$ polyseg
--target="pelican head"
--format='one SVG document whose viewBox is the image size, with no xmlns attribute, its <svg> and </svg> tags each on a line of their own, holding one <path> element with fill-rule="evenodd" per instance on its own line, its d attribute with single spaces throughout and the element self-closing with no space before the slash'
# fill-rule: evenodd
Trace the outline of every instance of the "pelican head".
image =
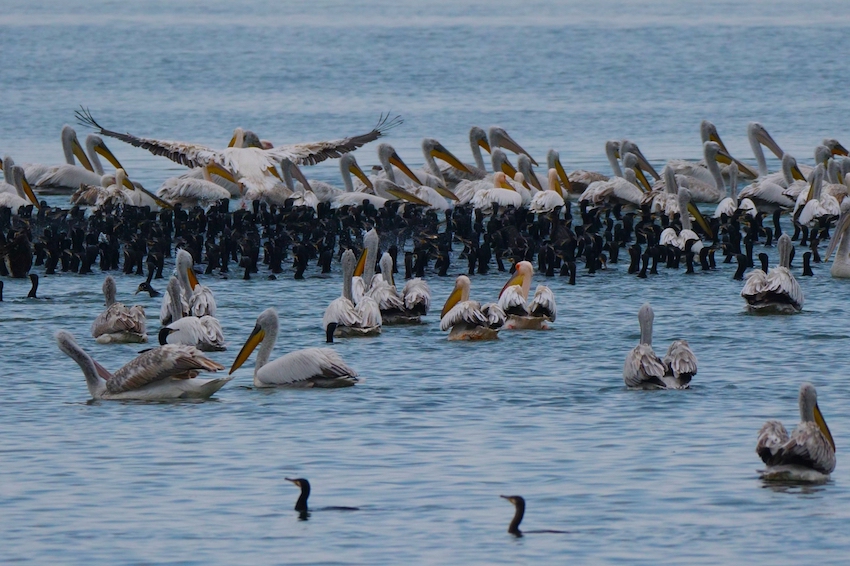
<svg viewBox="0 0 850 566">
<path fill-rule="evenodd" d="M 760 143 L 766 147 L 779 159 L 783 158 L 784 153 L 762 124 L 757 122 L 751 122 L 748 126 L 748 136 L 752 143 Z"/>
<path fill-rule="evenodd" d="M 640 344 L 652 345 L 652 328 L 654 317 L 654 312 L 649 302 L 642 305 L 638 313 L 638 317 L 641 333 Z"/>
<path fill-rule="evenodd" d="M 813 422 L 817 425 L 824 437 L 829 442 L 834 452 L 836 449 L 834 440 L 817 403 L 817 393 L 815 388 L 811 383 L 805 382 L 800 386 L 799 401 L 800 414 L 802 422 Z"/>
<path fill-rule="evenodd" d="M 489 153 L 491 152 L 491 147 L 488 141 L 486 133 L 483 129 L 477 126 L 473 126 L 470 130 L 469 134 L 470 144 L 482 148 Z"/>
<path fill-rule="evenodd" d="M 630 153 L 634 154 L 637 159 L 637 162 L 640 169 L 650 174 L 655 179 L 660 179 L 660 176 L 654 168 L 648 161 L 635 143 L 628 140 L 622 140 L 620 143 L 620 154 Z"/>
<path fill-rule="evenodd" d="M 517 174 L 517 169 L 511 164 L 503 150 L 497 147 L 493 147 L 491 154 L 491 161 L 494 172 L 504 172 L 509 178 L 513 178 Z"/>
<path fill-rule="evenodd" d="M 468 167 L 464 164 L 438 141 L 432 138 L 424 138 L 422 141 L 422 145 L 423 153 L 437 159 L 444 161 L 459 170 L 470 173 Z"/>
<path fill-rule="evenodd" d="M 822 141 L 822 145 L 826 146 L 830 151 L 832 155 L 848 156 L 850 153 L 837 139 L 831 138 L 827 138 Z"/>
<path fill-rule="evenodd" d="M 392 169 L 391 165 L 398 167 L 403 173 L 419 185 L 423 185 L 422 181 L 414 173 L 403 161 L 399 156 L 393 147 L 386 143 L 378 144 L 377 151 L 380 163 L 386 172 L 389 180 L 396 182 L 392 173 Z"/>
<path fill-rule="evenodd" d="M 385 252 L 381 257 L 379 264 L 381 269 L 381 273 L 384 281 L 394 287 L 395 285 L 393 274 L 393 262 L 392 257 L 389 253 Z"/>
<path fill-rule="evenodd" d="M 554 149 L 550 149 L 547 153 L 547 167 L 550 169 L 555 169 L 561 185 L 566 193 L 568 193 L 572 190 L 571 183 L 565 170 L 564 169 L 560 159 L 559 153 Z"/>
<path fill-rule="evenodd" d="M 795 180 L 800 180 L 805 181 L 806 179 L 798 167 L 796 159 L 792 155 L 785 153 L 782 159 L 782 170 L 786 180 L 789 184 Z"/>
<path fill-rule="evenodd" d="M 85 143 L 87 151 L 91 154 L 96 154 L 104 157 L 115 169 L 124 168 L 119 161 L 107 146 L 101 136 L 92 133 L 87 135 Z M 94 170 L 100 174 L 104 174 L 101 166 L 99 171 L 97 171 L 97 166 Z"/>
<path fill-rule="evenodd" d="M 668 165 L 666 165 L 662 172 L 662 174 L 665 184 L 665 191 L 670 194 L 678 194 L 678 184 L 676 178 L 674 169 Z"/>
<path fill-rule="evenodd" d="M 37 208 L 42 208 L 36 196 L 26 178 L 24 170 L 21 166 L 14 165 L 11 170 L 13 184 L 21 194 L 21 196 L 29 199 Z"/>
<path fill-rule="evenodd" d="M 564 197 L 561 188 L 561 184 L 559 180 L 559 176 L 558 171 L 554 168 L 550 168 L 547 173 L 548 181 L 548 189 L 563 197 Z"/>
<path fill-rule="evenodd" d="M 228 147 L 242 148 L 244 143 L 245 136 L 245 132 L 240 126 L 234 129 L 233 135 L 229 143 L 228 142 Z"/>
<path fill-rule="evenodd" d="M 819 145 L 815 147 L 814 154 L 815 163 L 818 164 L 820 163 L 826 165 L 828 161 L 832 156 L 830 149 L 824 145 Z"/>
<path fill-rule="evenodd" d="M 532 169 L 531 161 L 528 156 L 522 154 L 518 156 L 517 163 L 518 170 L 523 174 L 525 180 L 526 180 L 538 190 L 543 190 L 537 178 Z"/>
<path fill-rule="evenodd" d="M 63 127 L 60 134 L 63 148 L 65 151 L 66 162 L 70 164 L 74 164 L 74 157 L 76 157 L 84 168 L 90 171 L 94 170 L 78 139 L 75 131 L 71 126 L 66 124 Z"/>
<path fill-rule="evenodd" d="M 340 169 L 344 177 L 347 173 L 355 175 L 367 188 L 372 189 L 373 185 L 371 181 L 358 164 L 355 157 L 352 153 L 347 153 L 340 158 Z"/>
<path fill-rule="evenodd" d="M 498 171 L 493 175 L 494 188 L 501 188 L 509 190 L 516 190 L 508 181 L 508 176 L 502 171 Z"/>
<path fill-rule="evenodd" d="M 279 324 L 277 312 L 274 308 L 268 308 L 259 315 L 254 328 L 238 354 L 229 372 L 231 374 L 244 364 L 255 348 L 264 341 L 267 335 L 276 339 Z M 261 347 L 260 356 L 264 355 Z M 259 358 L 257 365 L 261 365 Z"/>
<path fill-rule="evenodd" d="M 454 288 L 443 307 L 440 317 L 442 319 L 453 307 L 459 303 L 469 299 L 470 279 L 465 275 L 461 275 L 456 278 L 456 280 Z"/>
<path fill-rule="evenodd" d="M 850 199 L 844 199 L 840 207 L 841 211 L 838 221 L 836 222 L 834 231 L 825 255 L 823 261 L 827 262 L 841 240 L 845 237 L 845 233 L 850 225 Z"/>
<path fill-rule="evenodd" d="M 539 165 L 528 152 L 523 148 L 501 127 L 494 126 L 489 129 L 488 134 L 491 148 L 495 149 L 498 147 L 506 149 L 518 154 L 525 154 L 530 158 L 533 165 Z"/>
<path fill-rule="evenodd" d="M 522 287 L 522 296 L 527 299 L 531 284 L 531 280 L 533 275 L 533 267 L 531 263 L 527 261 L 522 261 L 516 264 L 516 270 L 514 274 L 504 286 L 500 292 L 500 297 L 508 287 L 515 285 Z"/>
<path fill-rule="evenodd" d="M 725 144 L 723 143 L 715 126 L 711 121 L 703 119 L 700 124 L 700 132 L 701 140 L 703 144 L 708 141 L 713 141 L 717 143 L 725 150 L 726 150 Z"/>
<path fill-rule="evenodd" d="M 193 269 L 193 259 L 190 253 L 184 249 L 178 249 L 175 263 L 178 276 L 182 281 L 185 275 L 185 282 L 189 284 L 185 293 L 187 298 L 199 283 L 196 275 Z"/>
</svg>

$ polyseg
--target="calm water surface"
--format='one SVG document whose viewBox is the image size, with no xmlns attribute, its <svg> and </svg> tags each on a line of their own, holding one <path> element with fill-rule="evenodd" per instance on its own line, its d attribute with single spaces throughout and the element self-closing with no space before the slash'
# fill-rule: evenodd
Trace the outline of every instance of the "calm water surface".
<svg viewBox="0 0 850 566">
<path fill-rule="evenodd" d="M 438 312 L 454 281 L 429 274 L 435 305 L 423 326 L 387 329 L 378 339 L 340 341 L 333 346 L 367 380 L 353 389 L 330 391 L 259 391 L 251 389 L 251 361 L 211 401 L 200 403 L 91 403 L 79 368 L 56 349 L 52 334 L 66 328 L 105 366 L 115 370 L 141 348 L 97 345 L 88 336 L 90 322 L 102 308 L 101 275 L 43 277 L 40 301 L 24 300 L 29 283 L 7 279 L 0 315 L 0 361 L 6 393 L 0 399 L 0 534 L 3 562 L 63 563 L 295 564 L 516 563 L 752 564 L 843 563 L 850 550 L 850 468 L 842 457 L 850 432 L 845 372 L 848 337 L 847 284 L 830 278 L 826 265 L 804 280 L 805 311 L 794 317 L 748 316 L 728 264 L 711 273 L 666 272 L 643 281 L 627 275 L 622 263 L 569 287 L 561 277 L 547 280 L 558 298 L 558 318 L 551 332 L 508 333 L 488 344 L 450 344 L 438 327 Z M 466 160 L 468 127 L 500 124 L 537 157 L 555 146 L 568 168 L 608 169 L 601 147 L 607 138 L 630 137 L 658 165 L 673 157 L 699 158 L 698 123 L 712 118 L 732 151 L 753 163 L 744 132 L 748 121 L 761 120 L 783 147 L 808 164 L 815 144 L 828 135 L 847 141 L 844 57 L 850 9 L 840 4 L 812 6 L 791 2 L 631 3 L 373 2 L 179 2 L 9 2 L 0 13 L 0 48 L 5 62 L 0 90 L 0 151 L 25 161 L 60 162 L 59 129 L 82 103 L 108 128 L 142 135 L 224 146 L 236 125 L 251 128 L 277 143 L 330 138 L 368 130 L 382 111 L 399 112 L 406 121 L 387 138 L 410 163 L 420 164 L 420 138 L 433 135 Z M 279 281 L 201 278 L 215 292 L 229 351 L 211 355 L 228 368 L 262 309 L 271 304 L 283 315 L 277 353 L 322 344 L 321 314 L 341 288 L 337 265 L 332 276 Z M 799 382 L 813 381 L 839 450 L 833 481 L 819 487 L 767 487 L 756 478 L 755 434 L 767 417 L 795 423 Z M 638 393 L 622 387 L 622 359 L 640 337 L 635 313 L 644 300 L 654 305 L 656 350 L 678 337 L 688 338 L 701 363 L 691 391 Z M 179 166 L 116 141 L 109 144 L 134 177 L 153 189 Z M 310 504 L 360 506 L 356 514 L 317 510 L 303 522 L 292 509 L 298 490 L 283 477 L 308 477 L 314 486 Z M 513 509 L 498 494 L 523 494 L 529 504 L 523 528 L 570 531 L 515 539 L 505 532 Z M 506 280 L 496 272 L 473 278 L 472 296 L 491 301 Z M 118 277 L 119 299 L 129 303 L 139 277 Z M 137 295 L 155 332 L 160 301 Z M 313 178 L 336 180 L 335 162 L 307 170 Z M 364 168 L 376 161 L 370 145 L 356 154 Z"/>
</svg>

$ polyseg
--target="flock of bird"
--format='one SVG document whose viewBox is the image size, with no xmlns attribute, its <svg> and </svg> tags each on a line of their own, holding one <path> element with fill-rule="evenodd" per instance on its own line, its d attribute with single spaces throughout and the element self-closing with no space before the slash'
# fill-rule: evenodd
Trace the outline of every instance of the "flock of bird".
<svg viewBox="0 0 850 566">
<path fill-rule="evenodd" d="M 258 347 L 253 377 L 255 387 L 346 387 L 358 383 L 357 373 L 331 348 L 306 348 L 270 360 L 280 329 L 276 309 L 264 309 L 225 377 L 199 378 L 200 373 L 226 369 L 202 353 L 226 349 L 212 291 L 199 282 L 195 266 L 206 265 L 204 274 L 226 276 L 233 261 L 248 278 L 264 269 L 271 280 L 285 271 L 282 264 L 291 254 L 296 279 L 302 278 L 312 259 L 327 274 L 336 258 L 341 262 L 342 295 L 330 302 L 321 321 L 327 340 L 378 335 L 385 326 L 421 323 L 430 310 L 431 294 L 425 276 L 431 261 L 439 276 L 447 275 L 454 256 L 466 260 L 466 274 L 459 275 L 440 313 L 440 327 L 451 340 L 496 340 L 503 330 L 546 330 L 556 319 L 556 300 L 549 286 L 539 285 L 531 295 L 532 274 L 565 276 L 575 285 L 579 263 L 591 274 L 615 264 L 624 248 L 631 259 L 627 273 L 643 279 L 658 273 L 658 268 L 715 271 L 717 253 L 738 264 L 735 279 L 746 277 L 741 293 L 748 310 L 779 314 L 800 312 L 804 305 L 803 290 L 791 271 L 796 242 L 805 247 L 803 275 L 811 275 L 811 265 L 822 261 L 818 245 L 828 238 L 827 259 L 836 251 L 831 276 L 850 278 L 850 187 L 848 151 L 835 139 L 827 139 L 814 150 L 814 165 L 806 167 L 784 152 L 761 124 L 751 123 L 747 132 L 757 165 L 755 170 L 730 154 L 711 122 L 701 123 L 704 161 L 671 160 L 659 174 L 633 141 L 610 141 L 604 146 L 613 176 L 581 169 L 567 173 L 556 150 L 548 151 L 546 175 L 535 173 L 536 160 L 501 128 L 471 128 L 469 140 L 474 163 L 464 163 L 435 139 L 423 139 L 424 168 L 412 170 L 386 142 L 377 145 L 378 163 L 367 176 L 350 152 L 381 137 L 402 120 L 383 116 L 368 133 L 330 141 L 278 146 L 238 127 L 226 149 L 133 136 L 102 128 L 86 109 L 76 112 L 80 123 L 94 129 L 82 147 L 70 125 L 61 129 L 65 165 L 16 164 L 8 155 L 1 162 L 7 183 L 0 185 L 0 276 L 33 277 L 32 266 L 44 266 L 44 274 L 122 270 L 127 274 L 148 275 L 136 291 L 161 296 L 152 286 L 162 276 L 166 258 L 176 255 L 174 272 L 163 294 L 158 345 L 112 373 L 98 363 L 65 330 L 55 334 L 60 349 L 80 365 L 93 399 L 208 398 L 225 385 Z M 806 383 L 800 389 L 801 423 L 790 436 L 776 420 L 766 423 L 758 435 L 757 452 L 765 463 L 764 478 L 823 482 L 835 467 L 835 444 L 818 407 L 814 386 Z M 652 349 L 653 310 L 647 302 L 639 309 L 640 341 L 625 357 L 624 384 L 635 389 L 686 389 L 697 372 L 697 360 L 686 339 L 673 341 L 662 359 Z M 106 310 L 91 323 L 91 336 L 100 344 L 148 341 L 144 308 L 119 304 L 112 274 L 103 281 Z M 192 168 L 185 175 L 166 180 L 155 193 L 134 182 L 102 140 L 109 136 Z M 471 278 L 494 267 L 509 277 L 497 300 L 484 304 L 470 298 Z M 299 167 L 339 157 L 342 188 L 307 178 Z M 756 245 L 771 246 L 777 241 L 780 265 L 769 269 L 766 252 L 754 257 Z M 504 496 L 517 507 L 509 532 L 518 535 L 525 504 L 520 496 Z M 69 194 L 71 208 L 51 207 L 37 196 L 45 194 Z M 769 173 L 763 146 L 782 161 L 781 171 Z M 295 510 L 305 511 L 310 482 L 293 480 L 303 491 Z M 394 279 L 403 262 L 406 283 L 400 292 Z M 790 217 L 791 236 L 781 228 L 782 215 Z M 99 155 L 116 168 L 105 174 Z M 492 172 L 486 166 L 482 151 L 489 152 Z M 752 181 L 739 192 L 738 179 Z M 708 204 L 717 204 L 713 214 L 704 214 Z M 506 152 L 516 154 L 515 167 Z"/>
</svg>

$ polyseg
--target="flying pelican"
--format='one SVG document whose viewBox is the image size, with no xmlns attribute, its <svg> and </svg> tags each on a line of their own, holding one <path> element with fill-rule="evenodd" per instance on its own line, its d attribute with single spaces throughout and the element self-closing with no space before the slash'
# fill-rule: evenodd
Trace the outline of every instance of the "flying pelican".
<svg viewBox="0 0 850 566">
<path fill-rule="evenodd" d="M 505 285 L 500 293 L 498 305 L 509 316 L 503 328 L 510 329 L 533 329 L 537 330 L 548 329 L 548 322 L 554 322 L 556 315 L 556 305 L 554 295 L 549 287 L 542 285 L 538 285 L 531 302 L 527 303 L 533 272 L 533 265 L 525 260 L 516 264 L 516 272 Z"/>
<path fill-rule="evenodd" d="M 115 280 L 111 275 L 107 275 L 102 286 L 107 309 L 99 315 L 91 325 L 91 333 L 98 343 L 131 343 L 147 342 L 146 327 L 146 315 L 142 306 L 136 305 L 129 308 L 116 301 L 117 290 Z"/>
<path fill-rule="evenodd" d="M 327 341 L 332 343 L 332 337 L 370 336 L 380 334 L 382 322 L 380 309 L 370 297 L 364 297 L 368 300 L 360 302 L 363 306 L 358 309 L 352 299 L 352 277 L 357 263 L 353 251 L 349 249 L 343 253 L 341 260 L 342 266 L 343 294 L 331 302 L 324 313 L 322 324 L 327 336 Z M 377 309 L 377 321 L 374 313 Z"/>
<path fill-rule="evenodd" d="M 135 146 L 146 149 L 155 155 L 163 155 L 175 162 L 193 168 L 214 162 L 230 172 L 246 188 L 245 197 L 250 192 L 259 195 L 275 192 L 281 181 L 275 167 L 282 159 L 287 158 L 297 165 L 312 165 L 333 157 L 338 157 L 379 138 L 389 129 L 402 123 L 399 117 L 382 116 L 375 128 L 366 134 L 330 141 L 305 143 L 280 146 L 269 149 L 262 149 L 254 147 L 242 147 L 244 139 L 244 130 L 236 128 L 231 146 L 222 150 L 216 150 L 197 144 L 144 138 L 103 129 L 94 119 L 88 110 L 82 109 L 75 112 L 80 123 L 93 128 L 101 135 L 115 138 Z"/>
<path fill-rule="evenodd" d="M 836 256 L 830 269 L 830 273 L 833 278 L 850 278 L 850 236 L 848 236 L 848 228 L 850 228 L 850 206 L 844 204 L 846 203 L 850 204 L 850 200 L 846 199 L 842 202 L 841 213 L 837 222 L 824 258 L 824 262 L 828 261 L 833 252 L 836 251 Z"/>
<path fill-rule="evenodd" d="M 442 331 L 450 330 L 448 340 L 452 341 L 461 340 L 468 340 L 472 341 L 497 339 L 499 330 L 502 325 L 496 318 L 492 320 L 483 311 L 479 301 L 469 300 L 470 280 L 466 275 L 459 275 L 456 280 L 454 290 L 449 296 L 442 310 L 440 326 Z M 494 310 L 494 316 L 498 310 Z"/>
<path fill-rule="evenodd" d="M 213 181 L 212 174 L 214 173 L 225 180 L 234 180 L 230 173 L 221 168 L 211 161 L 210 163 L 199 168 L 203 178 L 197 178 L 184 175 L 166 179 L 157 191 L 156 195 L 173 205 L 179 203 L 186 207 L 193 207 L 197 205 L 206 206 L 222 199 L 228 199 L 232 196 L 229 191 Z"/>
<path fill-rule="evenodd" d="M 231 378 L 196 379 L 200 371 L 215 371 L 225 369 L 221 365 L 207 358 L 198 350 L 192 346 L 168 345 L 147 350 L 112 374 L 91 358 L 76 342 L 71 334 L 65 331 L 58 331 L 55 336 L 60 349 L 80 366 L 84 374 L 90 394 L 94 399 L 115 400 L 140 400 L 155 401 L 192 398 L 208 398 L 226 384 Z"/>
<path fill-rule="evenodd" d="M 820 482 L 827 481 L 836 464 L 835 453 L 835 443 L 817 402 L 817 392 L 812 384 L 805 382 L 800 386 L 799 405 L 801 421 L 790 436 L 781 422 L 774 420 L 767 421 L 760 430 L 755 451 L 768 467 L 759 473 L 762 479 L 791 481 Z"/>
<path fill-rule="evenodd" d="M 536 213 L 549 213 L 565 205 L 564 196 L 561 191 L 558 172 L 555 168 L 548 169 L 548 189 L 537 193 L 532 198 L 529 208 L 530 211 Z"/>
<path fill-rule="evenodd" d="M 791 314 L 801 311 L 804 301 L 802 289 L 789 269 L 791 252 L 793 244 L 790 237 L 783 233 L 778 240 L 779 266 L 772 268 L 766 275 L 762 270 L 756 269 L 749 273 L 741 294 L 747 303 L 747 309 L 751 311 Z"/>
<path fill-rule="evenodd" d="M 334 388 L 354 385 L 357 381 L 357 373 L 345 363 L 334 350 L 327 348 L 309 348 L 291 352 L 269 363 L 269 358 L 277 337 L 279 324 L 277 313 L 274 308 L 268 308 L 259 315 L 255 327 L 234 361 L 229 373 L 231 374 L 245 362 L 255 348 L 260 345 L 255 365 L 253 382 L 255 387 L 274 387 L 281 386 Z"/>
<path fill-rule="evenodd" d="M 222 351 L 226 350 L 222 328 L 218 320 L 212 316 L 208 315 L 197 316 L 189 315 L 183 316 L 177 306 L 180 300 L 180 284 L 177 278 L 172 277 L 168 284 L 166 294 L 170 297 L 169 306 L 171 313 L 171 322 L 160 329 L 158 336 L 160 345 L 171 344 L 178 344 L 194 346 L 203 351 Z"/>
<path fill-rule="evenodd" d="M 672 342 L 663 360 L 659 359 L 652 348 L 652 328 L 654 313 L 649 303 L 644 303 L 638 313 L 641 335 L 639 344 L 628 353 L 625 360 L 623 375 L 625 383 L 629 388 L 644 389 L 684 389 L 689 388 L 690 381 L 697 372 L 697 361 L 687 342 L 683 340 L 676 340 Z"/>
</svg>

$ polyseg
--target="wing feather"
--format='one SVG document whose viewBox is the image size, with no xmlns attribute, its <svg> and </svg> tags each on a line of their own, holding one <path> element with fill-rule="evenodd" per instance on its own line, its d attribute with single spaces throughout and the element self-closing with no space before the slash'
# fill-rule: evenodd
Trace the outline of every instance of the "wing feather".
<svg viewBox="0 0 850 566">
<path fill-rule="evenodd" d="M 206 357 L 194 347 L 181 345 L 166 345 L 146 351 L 117 370 L 112 378 L 107 381 L 107 390 L 111 393 L 117 393 L 139 389 L 151 383 L 172 377 L 192 377 L 201 371 L 211 371 L 224 370 L 223 366 Z"/>
</svg>

